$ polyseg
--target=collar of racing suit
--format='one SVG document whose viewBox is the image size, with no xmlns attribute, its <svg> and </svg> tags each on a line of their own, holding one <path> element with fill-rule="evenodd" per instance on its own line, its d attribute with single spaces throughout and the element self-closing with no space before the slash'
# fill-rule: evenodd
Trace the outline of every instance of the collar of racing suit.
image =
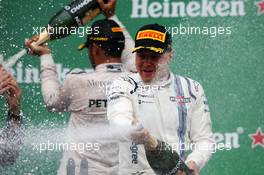
<svg viewBox="0 0 264 175">
<path fill-rule="evenodd" d="M 96 66 L 95 71 L 98 72 L 123 72 L 124 70 L 122 63 L 105 63 L 103 64 L 99 64 L 101 65 Z"/>
</svg>

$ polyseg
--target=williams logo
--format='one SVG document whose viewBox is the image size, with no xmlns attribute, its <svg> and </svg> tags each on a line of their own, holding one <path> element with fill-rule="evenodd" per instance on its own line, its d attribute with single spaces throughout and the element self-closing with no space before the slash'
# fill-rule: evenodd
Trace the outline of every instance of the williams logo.
<svg viewBox="0 0 264 175">
<path fill-rule="evenodd" d="M 183 96 L 177 97 L 171 96 L 170 99 L 170 101 L 180 103 L 190 103 L 191 102 L 191 98 L 189 97 L 181 97 Z"/>
<path fill-rule="evenodd" d="M 240 16 L 246 16 L 245 7 L 245 0 L 200 0 L 186 1 L 180 0 L 182 1 L 162 0 L 164 1 L 158 0 L 154 1 L 144 0 L 132 0 L 132 11 L 131 18 L 161 18 L 188 17 L 186 16 L 193 17 L 220 17 L 233 16 L 231 17 Z"/>
</svg>

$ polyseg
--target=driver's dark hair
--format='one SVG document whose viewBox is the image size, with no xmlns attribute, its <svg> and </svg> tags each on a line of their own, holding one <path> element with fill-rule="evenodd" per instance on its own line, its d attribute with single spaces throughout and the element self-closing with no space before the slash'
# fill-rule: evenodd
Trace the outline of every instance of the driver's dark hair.
<svg viewBox="0 0 264 175">
<path fill-rule="evenodd" d="M 125 46 L 125 44 L 123 43 L 110 42 L 106 43 L 94 43 L 100 46 L 104 51 L 107 56 L 114 57 L 119 57 L 121 58 L 122 53 Z"/>
</svg>

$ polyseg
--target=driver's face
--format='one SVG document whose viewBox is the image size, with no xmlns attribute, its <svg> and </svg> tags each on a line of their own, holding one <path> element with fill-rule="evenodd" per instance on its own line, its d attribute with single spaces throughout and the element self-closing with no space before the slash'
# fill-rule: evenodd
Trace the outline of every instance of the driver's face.
<svg viewBox="0 0 264 175">
<path fill-rule="evenodd" d="M 149 50 L 141 50 L 136 53 L 136 63 L 137 71 L 138 71 L 140 75 L 142 80 L 146 83 L 150 83 L 154 78 L 156 74 L 159 63 L 162 61 L 164 54 L 160 54 Z"/>
</svg>

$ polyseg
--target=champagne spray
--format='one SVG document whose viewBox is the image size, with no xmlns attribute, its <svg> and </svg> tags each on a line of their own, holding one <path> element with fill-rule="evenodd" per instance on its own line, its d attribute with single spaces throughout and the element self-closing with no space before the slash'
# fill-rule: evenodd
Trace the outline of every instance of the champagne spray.
<svg viewBox="0 0 264 175">
<path fill-rule="evenodd" d="M 66 6 L 55 14 L 50 20 L 46 29 L 39 34 L 39 37 L 37 41 L 32 43 L 34 45 L 40 45 L 45 43 L 45 42 L 66 37 L 66 36 L 70 35 L 70 30 L 74 28 L 77 28 L 86 24 L 96 17 L 96 16 L 100 14 L 101 10 L 99 5 L 96 0 L 74 0 L 73 2 Z M 26 48 L 20 51 L 16 54 L 12 56 L 6 61 L 5 62 L 1 54 L 0 57 L 0 64 L 3 64 L 6 68 L 10 68 L 22 57 L 26 54 L 28 53 L 28 49 Z M 104 0 L 104 4 L 108 2 L 108 0 Z M 66 30 L 67 32 L 64 31 Z"/>
</svg>

